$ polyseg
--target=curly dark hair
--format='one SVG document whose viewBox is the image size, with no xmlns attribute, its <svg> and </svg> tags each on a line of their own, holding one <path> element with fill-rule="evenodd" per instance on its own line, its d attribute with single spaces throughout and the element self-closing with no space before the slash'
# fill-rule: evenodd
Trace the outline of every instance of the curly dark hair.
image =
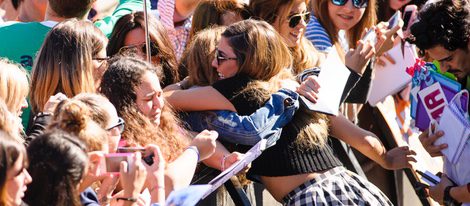
<svg viewBox="0 0 470 206">
<path fill-rule="evenodd" d="M 188 135 L 180 126 L 180 122 L 173 112 L 168 103 L 163 107 L 161 117 L 160 125 L 157 127 L 152 124 L 149 119 L 140 112 L 136 103 L 137 98 L 136 89 L 142 82 L 142 78 L 145 73 L 149 71 L 156 74 L 156 68 L 147 62 L 136 58 L 118 56 L 112 59 L 108 69 L 104 74 L 101 83 L 101 93 L 105 95 L 116 108 L 118 115 L 122 117 L 126 122 L 126 126 L 122 136 L 127 142 L 131 146 L 135 144 L 144 146 L 150 143 L 160 146 L 166 160 L 171 162 L 180 154 L 187 145 L 184 135 Z"/>
<path fill-rule="evenodd" d="M 449 51 L 453 51 L 457 49 L 462 49 L 467 50 L 467 46 L 470 36 L 470 21 L 469 10 L 470 8 L 466 0 L 440 0 L 425 5 L 418 14 L 418 21 L 412 25 L 411 30 L 412 38 L 407 40 L 413 43 L 422 51 L 432 48 L 438 45 L 442 46 Z"/>
</svg>

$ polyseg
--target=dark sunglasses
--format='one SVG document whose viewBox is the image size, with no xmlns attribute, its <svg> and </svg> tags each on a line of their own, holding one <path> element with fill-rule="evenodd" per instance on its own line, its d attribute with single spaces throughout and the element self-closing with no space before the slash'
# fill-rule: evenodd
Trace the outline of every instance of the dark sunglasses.
<svg viewBox="0 0 470 206">
<path fill-rule="evenodd" d="M 143 54 L 146 54 L 147 52 L 145 43 L 143 43 L 141 44 L 125 46 L 124 46 L 120 48 L 118 53 L 122 54 L 128 52 L 128 51 L 132 51 L 135 52 L 140 50 Z M 159 54 L 159 50 L 157 44 L 154 42 L 150 42 L 150 46 L 151 56 L 155 56 Z"/>
<path fill-rule="evenodd" d="M 121 135 L 123 133 L 125 125 L 125 121 L 120 117 L 119 116 L 118 121 L 115 125 L 110 127 L 111 128 L 106 129 L 106 131 L 110 131 L 115 128 L 119 128 L 118 129 Z"/>
<path fill-rule="evenodd" d="M 309 23 L 310 19 L 310 12 L 304 12 L 306 13 L 301 13 L 290 16 L 288 20 L 289 20 L 289 27 L 291 28 L 295 28 L 300 22 L 303 18 L 303 21 L 307 24 Z"/>
<path fill-rule="evenodd" d="M 229 60 L 237 60 L 237 58 L 235 57 L 225 57 L 220 55 L 220 52 L 217 48 L 215 51 L 215 56 L 217 61 L 217 65 L 221 65 L 224 61 Z"/>
<path fill-rule="evenodd" d="M 352 0 L 353 2 L 353 6 L 359 9 L 362 8 L 366 8 L 367 6 L 368 0 Z M 334 5 L 341 6 L 345 5 L 348 1 L 349 0 L 331 0 L 331 1 Z"/>
</svg>

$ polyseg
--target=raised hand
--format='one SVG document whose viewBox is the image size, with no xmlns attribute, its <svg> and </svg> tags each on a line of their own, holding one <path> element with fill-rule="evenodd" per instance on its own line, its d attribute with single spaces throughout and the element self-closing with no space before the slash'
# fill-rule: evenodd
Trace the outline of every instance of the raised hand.
<svg viewBox="0 0 470 206">
<path fill-rule="evenodd" d="M 441 156 L 443 155 L 441 151 L 446 148 L 449 146 L 446 144 L 434 145 L 434 143 L 436 140 L 444 135 L 444 132 L 440 131 L 436 132 L 435 134 L 429 135 L 429 130 L 427 130 L 425 131 L 419 135 L 419 139 L 422 145 L 425 149 L 432 157 Z"/>
</svg>

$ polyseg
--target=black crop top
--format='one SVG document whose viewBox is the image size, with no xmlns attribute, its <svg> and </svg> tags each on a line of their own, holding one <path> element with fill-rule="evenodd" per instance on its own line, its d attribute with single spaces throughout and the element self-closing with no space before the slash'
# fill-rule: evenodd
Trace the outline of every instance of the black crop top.
<svg viewBox="0 0 470 206">
<path fill-rule="evenodd" d="M 299 132 L 295 129 L 293 124 L 289 123 L 284 127 L 280 138 L 275 145 L 265 150 L 253 163 L 248 176 L 254 175 L 269 176 L 285 176 L 308 173 L 329 169 L 338 166 L 343 165 L 334 154 L 332 149 L 328 144 L 322 148 L 311 148 L 306 150 L 300 148 L 296 145 L 295 141 Z M 236 76 L 219 81 L 213 84 L 213 88 L 217 90 L 229 100 L 234 106 L 239 115 L 249 115 L 262 106 L 249 100 L 250 98 L 239 93 L 253 80 L 243 74 L 238 74 Z"/>
</svg>

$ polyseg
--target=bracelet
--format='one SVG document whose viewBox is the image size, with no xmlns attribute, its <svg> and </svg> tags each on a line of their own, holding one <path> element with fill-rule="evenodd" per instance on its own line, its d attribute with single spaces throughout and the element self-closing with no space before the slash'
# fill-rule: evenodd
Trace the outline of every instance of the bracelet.
<svg viewBox="0 0 470 206">
<path fill-rule="evenodd" d="M 226 158 L 230 155 L 227 154 L 223 156 L 221 163 L 221 171 L 224 171 L 225 169 L 225 162 Z"/>
<path fill-rule="evenodd" d="M 198 148 L 195 146 L 191 146 L 189 147 L 185 150 L 190 150 L 194 151 L 197 155 L 197 162 L 199 162 L 200 158 L 200 154 Z"/>
<path fill-rule="evenodd" d="M 133 202 L 137 202 L 137 198 L 129 197 L 131 198 L 118 197 L 117 199 L 118 201 L 121 200 Z"/>
</svg>

